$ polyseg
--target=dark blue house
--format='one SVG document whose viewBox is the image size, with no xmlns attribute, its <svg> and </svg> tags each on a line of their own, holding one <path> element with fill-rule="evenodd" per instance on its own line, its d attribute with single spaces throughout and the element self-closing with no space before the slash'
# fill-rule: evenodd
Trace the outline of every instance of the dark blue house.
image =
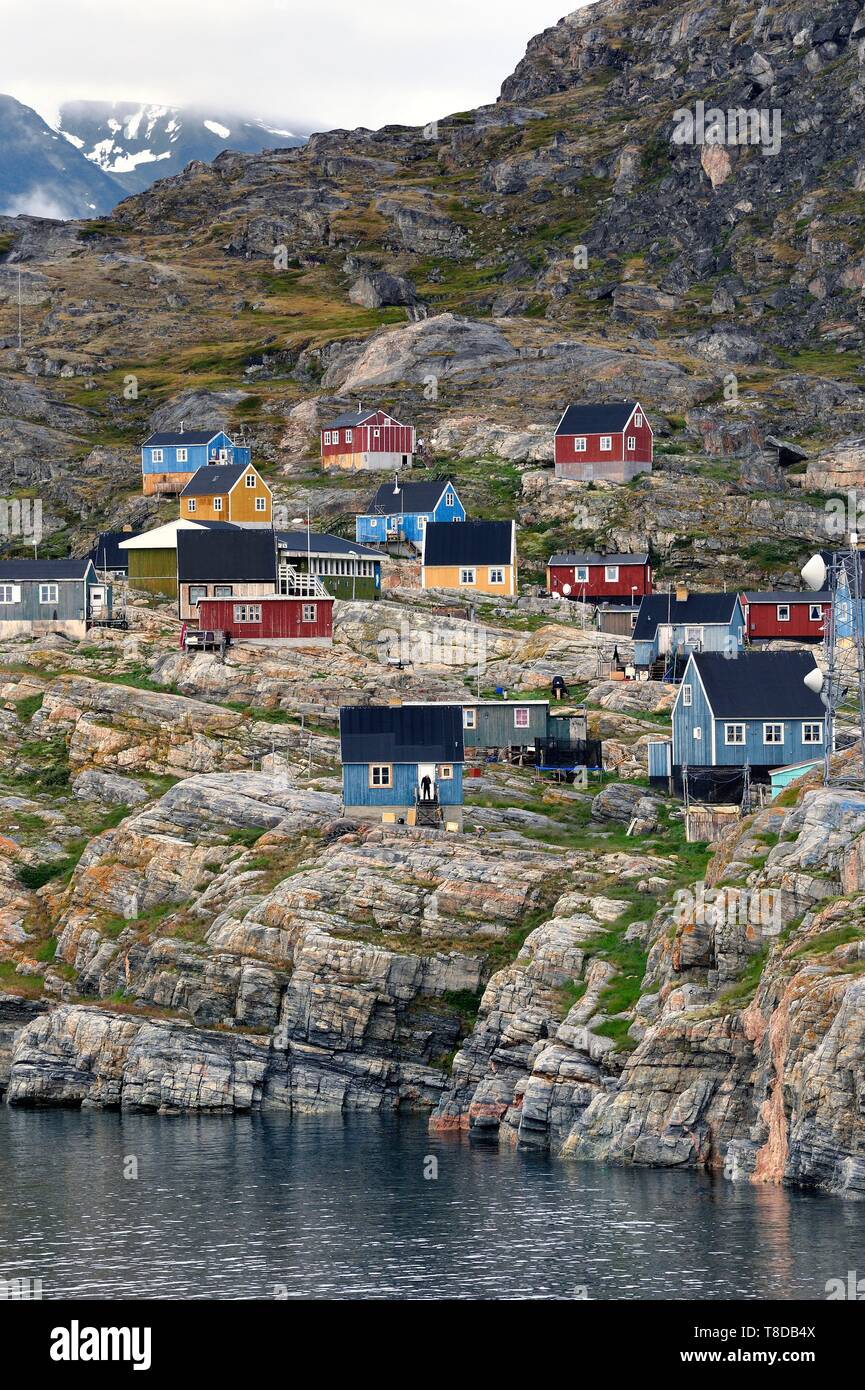
<svg viewBox="0 0 865 1390">
<path fill-rule="evenodd" d="M 649 775 L 655 781 L 677 775 L 685 765 L 690 770 L 748 768 L 755 780 L 767 780 L 770 769 L 822 761 L 825 753 L 826 711 L 820 696 L 804 685 L 804 678 L 817 667 L 812 653 L 802 650 L 780 651 L 752 650 L 731 658 L 717 652 L 693 653 L 689 658 L 672 712 L 672 740 L 649 744 Z"/>
<path fill-rule="evenodd" d="M 340 740 L 343 775 L 343 799 L 345 815 L 392 824 L 423 825 L 458 830 L 463 826 L 463 713 L 460 705 L 418 705 L 414 706 L 353 706 L 340 709 Z"/>
<path fill-rule="evenodd" d="M 186 430 L 182 428 L 178 431 L 156 431 L 146 439 L 141 448 L 143 491 L 145 495 L 179 493 L 199 469 L 207 465 L 247 465 L 252 461 L 250 448 L 235 444 L 224 430 Z"/>
<path fill-rule="evenodd" d="M 356 516 L 356 538 L 358 542 L 383 543 L 390 541 L 410 541 L 419 548 L 422 543 L 424 529 L 429 522 L 460 522 L 466 520 L 466 511 L 458 496 L 455 486 L 450 479 L 402 483 L 396 476 L 392 483 L 382 484 L 368 504 L 365 513 Z"/>
<path fill-rule="evenodd" d="M 692 593 L 680 586 L 675 592 L 646 595 L 642 598 L 633 633 L 635 646 L 634 663 L 638 669 L 655 668 L 657 677 L 674 678 L 692 652 L 719 651 L 729 655 L 744 647 L 745 619 L 738 593 Z"/>
</svg>

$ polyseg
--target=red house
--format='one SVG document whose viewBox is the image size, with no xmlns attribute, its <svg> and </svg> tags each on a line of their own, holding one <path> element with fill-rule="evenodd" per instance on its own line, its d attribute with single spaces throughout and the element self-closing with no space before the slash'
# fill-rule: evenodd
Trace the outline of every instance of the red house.
<svg viewBox="0 0 865 1390">
<path fill-rule="evenodd" d="M 565 410 L 555 431 L 555 476 L 560 479 L 583 481 L 601 479 L 617 482 L 627 482 L 641 473 L 651 471 L 653 459 L 653 431 L 639 401 L 613 403 L 571 405 Z"/>
<path fill-rule="evenodd" d="M 415 450 L 415 431 L 380 409 L 364 410 L 359 407 L 357 411 L 342 414 L 321 429 L 321 454 L 323 467 L 349 470 L 385 470 L 392 472 L 403 467 L 411 467 Z"/>
<path fill-rule="evenodd" d="M 275 593 L 251 598 L 202 598 L 198 606 L 198 624 L 201 629 L 223 631 L 235 641 L 252 642 L 260 645 L 323 646 L 332 644 L 334 599 L 328 595 L 307 596 Z"/>
<path fill-rule="evenodd" d="M 593 603 L 614 601 L 637 604 L 643 596 L 652 593 L 652 571 L 648 553 L 601 555 L 589 552 L 552 554 L 547 567 L 547 588 L 553 594 L 560 594 L 570 599 Z"/>
<path fill-rule="evenodd" d="M 747 640 L 754 641 L 780 639 L 822 641 L 826 633 L 831 605 L 831 595 L 827 592 L 805 592 L 772 591 L 743 593 L 741 599 L 746 621 Z"/>
</svg>

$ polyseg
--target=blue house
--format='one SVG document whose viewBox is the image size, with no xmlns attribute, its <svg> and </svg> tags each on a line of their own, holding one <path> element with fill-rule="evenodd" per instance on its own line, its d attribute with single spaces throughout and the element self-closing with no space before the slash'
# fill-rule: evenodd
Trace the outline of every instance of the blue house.
<svg viewBox="0 0 865 1390">
<path fill-rule="evenodd" d="M 0 638 L 27 636 L 36 637 L 57 632 L 72 638 L 83 638 L 94 621 L 108 621 L 112 615 L 112 585 L 100 579 L 90 558 L 86 556 L 78 559 L 0 561 Z"/>
<path fill-rule="evenodd" d="M 356 516 L 356 541 L 383 544 L 389 541 L 408 541 L 421 548 L 424 529 L 429 522 L 460 522 L 466 520 L 466 511 L 458 496 L 455 486 L 450 479 L 402 483 L 396 476 L 394 482 L 381 485 L 368 504 L 365 513 Z"/>
<path fill-rule="evenodd" d="M 462 708 L 458 705 L 429 705 L 407 706 L 353 706 L 340 709 L 340 733 L 344 811 L 347 816 L 393 824 L 461 830 L 463 821 L 463 773 L 464 753 Z"/>
<path fill-rule="evenodd" d="M 649 744 L 649 773 L 652 780 L 664 780 L 681 772 L 681 768 L 727 770 L 749 768 L 754 780 L 768 781 L 771 769 L 821 762 L 825 753 L 826 711 L 820 696 L 804 685 L 804 678 L 817 667 L 812 653 L 802 650 L 778 651 L 755 650 L 742 652 L 733 659 L 718 652 L 691 653 L 672 712 L 672 740 Z"/>
<path fill-rule="evenodd" d="M 248 465 L 251 461 L 251 451 L 248 447 L 236 445 L 224 430 L 185 430 L 181 428 L 178 432 L 154 432 L 144 442 L 141 448 L 143 491 L 145 495 L 179 493 L 199 469 L 209 464 L 226 465 Z"/>
<path fill-rule="evenodd" d="M 739 596 L 735 593 L 692 593 L 680 586 L 675 593 L 659 593 L 643 596 L 633 633 L 635 645 L 634 663 L 637 668 L 649 669 L 656 678 L 676 679 L 691 652 L 716 651 L 731 654 L 741 650 L 744 644 L 745 619 Z"/>
</svg>

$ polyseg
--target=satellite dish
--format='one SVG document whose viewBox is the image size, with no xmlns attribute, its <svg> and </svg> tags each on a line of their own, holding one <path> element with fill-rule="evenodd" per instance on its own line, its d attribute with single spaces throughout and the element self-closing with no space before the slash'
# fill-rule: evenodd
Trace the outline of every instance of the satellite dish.
<svg viewBox="0 0 865 1390">
<path fill-rule="evenodd" d="M 825 584 L 827 572 L 827 566 L 820 555 L 814 555 L 802 568 L 800 572 L 803 579 L 809 588 L 814 591 L 822 590 Z"/>
<path fill-rule="evenodd" d="M 824 677 L 821 671 L 816 667 L 803 678 L 803 682 L 808 689 L 817 694 L 822 691 L 824 684 Z"/>
<path fill-rule="evenodd" d="M 562 587 L 562 593 L 566 596 L 571 593 L 571 585 L 566 583 Z"/>
</svg>

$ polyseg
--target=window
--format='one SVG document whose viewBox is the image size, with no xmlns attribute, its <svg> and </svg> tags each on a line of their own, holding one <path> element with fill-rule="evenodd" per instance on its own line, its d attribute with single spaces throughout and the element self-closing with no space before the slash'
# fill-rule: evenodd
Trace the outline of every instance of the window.
<svg viewBox="0 0 865 1390">
<path fill-rule="evenodd" d="M 476 572 L 474 568 L 464 568 L 459 569 L 459 583 L 462 585 L 473 585 L 476 581 Z"/>
<path fill-rule="evenodd" d="M 40 584 L 39 595 L 39 600 L 40 604 L 54 604 L 58 602 L 58 584 L 46 583 L 48 584 Z"/>
<path fill-rule="evenodd" d="M 257 479 L 254 473 L 250 472 L 245 475 L 245 487 L 254 489 L 257 483 Z"/>
<path fill-rule="evenodd" d="M 353 438 L 353 434 L 351 429 L 345 429 L 345 443 L 351 443 Z"/>
<path fill-rule="evenodd" d="M 214 588 L 214 597 L 221 598 L 231 597 L 233 593 L 233 586 L 229 585 L 216 585 Z"/>
<path fill-rule="evenodd" d="M 380 429 L 375 427 L 372 431 L 372 437 L 377 440 L 380 436 Z"/>
<path fill-rule="evenodd" d="M 389 788 L 392 784 L 392 766 L 385 764 L 371 764 L 369 767 L 369 786 L 373 788 Z"/>
<path fill-rule="evenodd" d="M 331 431 L 324 431 L 323 441 L 325 445 L 329 445 L 331 442 Z"/>
<path fill-rule="evenodd" d="M 255 510 L 258 512 L 264 512 L 266 509 L 266 498 L 262 496 L 257 496 L 255 500 Z"/>
<path fill-rule="evenodd" d="M 505 580 L 505 576 L 504 569 L 500 567 L 489 567 L 488 572 L 488 583 L 498 585 L 504 584 Z"/>
<path fill-rule="evenodd" d="M 190 585 L 189 590 L 189 602 L 190 606 L 194 606 L 198 604 L 200 600 L 207 597 L 207 585 Z"/>
<path fill-rule="evenodd" d="M 699 725 L 693 729 L 693 737 L 695 741 L 702 741 L 702 729 Z"/>
<path fill-rule="evenodd" d="M 223 507 L 223 499 L 220 497 L 215 497 L 213 500 L 213 508 L 215 512 L 221 512 Z"/>
<path fill-rule="evenodd" d="M 340 433 L 338 429 L 331 432 L 331 442 L 334 444 L 338 444 L 340 439 Z"/>
<path fill-rule="evenodd" d="M 452 490 L 448 490 L 445 495 L 445 505 L 451 509 L 455 504 L 455 495 Z"/>
<path fill-rule="evenodd" d="M 725 744 L 729 746 L 740 746 L 745 744 L 745 723 L 725 723 Z"/>
<path fill-rule="evenodd" d="M 188 513 L 194 513 L 196 510 L 196 501 L 193 497 L 187 500 L 187 507 Z"/>
<path fill-rule="evenodd" d="M 643 418 L 641 413 L 637 412 L 634 417 L 634 427 L 638 429 L 642 427 L 643 423 Z"/>
<path fill-rule="evenodd" d="M 816 622 L 822 621 L 823 615 L 822 606 L 819 604 L 812 604 L 809 608 L 809 621 Z"/>
<path fill-rule="evenodd" d="M 612 449 L 612 438 L 609 436 L 601 436 L 600 441 L 600 450 L 604 452 L 611 451 Z"/>
<path fill-rule="evenodd" d="M 304 604 L 302 608 L 302 621 L 305 623 L 315 623 L 317 616 L 317 604 Z"/>
<path fill-rule="evenodd" d="M 12 604 L 20 601 L 20 586 L 8 584 L 0 584 L 0 603 L 5 604 Z"/>
<path fill-rule="evenodd" d="M 587 441 L 585 437 L 575 437 L 574 442 L 574 452 L 585 452 L 587 447 Z"/>
<path fill-rule="evenodd" d="M 628 436 L 627 441 L 627 446 L 629 450 L 635 450 L 636 446 L 636 436 Z"/>
<path fill-rule="evenodd" d="M 467 708 L 463 710 L 463 725 L 465 729 L 476 729 L 476 710 Z"/>
<path fill-rule="evenodd" d="M 188 450 L 184 447 L 178 447 L 176 451 L 176 461 L 179 463 L 184 463 L 188 461 Z"/>
<path fill-rule="evenodd" d="M 786 604 L 780 604 L 776 606 L 777 621 L 782 622 L 786 622 L 790 621 L 790 606 Z"/>
<path fill-rule="evenodd" d="M 514 724 L 516 728 L 528 728 L 530 720 L 530 710 L 526 707 L 517 707 L 514 712 Z"/>
<path fill-rule="evenodd" d="M 577 566 L 575 569 L 575 582 L 579 584 L 589 583 L 589 570 L 588 566 Z"/>
<path fill-rule="evenodd" d="M 702 642 L 703 636 L 703 628 L 700 626 L 686 626 L 685 631 L 685 641 L 686 645 L 698 645 Z"/>
<path fill-rule="evenodd" d="M 683 706 L 688 707 L 692 707 L 692 686 L 689 684 L 683 684 L 682 689 L 682 696 Z"/>
<path fill-rule="evenodd" d="M 610 582 L 617 582 L 619 578 L 619 566 L 605 566 L 605 581 Z"/>
<path fill-rule="evenodd" d="M 437 778 L 442 781 L 453 780 L 453 766 L 449 764 L 440 764 L 437 769 Z"/>
<path fill-rule="evenodd" d="M 152 462 L 162 464 L 164 455 L 162 448 L 152 448 L 151 454 Z"/>
<path fill-rule="evenodd" d="M 822 744 L 823 740 L 823 727 L 821 722 L 804 722 L 802 725 L 802 740 L 803 744 Z"/>
<path fill-rule="evenodd" d="M 763 723 L 763 741 L 764 745 L 773 745 L 782 744 L 784 740 L 784 727 L 783 723 Z"/>
<path fill-rule="evenodd" d="M 260 623 L 261 619 L 261 604 L 238 604 L 234 606 L 234 621 L 238 623 Z"/>
</svg>

